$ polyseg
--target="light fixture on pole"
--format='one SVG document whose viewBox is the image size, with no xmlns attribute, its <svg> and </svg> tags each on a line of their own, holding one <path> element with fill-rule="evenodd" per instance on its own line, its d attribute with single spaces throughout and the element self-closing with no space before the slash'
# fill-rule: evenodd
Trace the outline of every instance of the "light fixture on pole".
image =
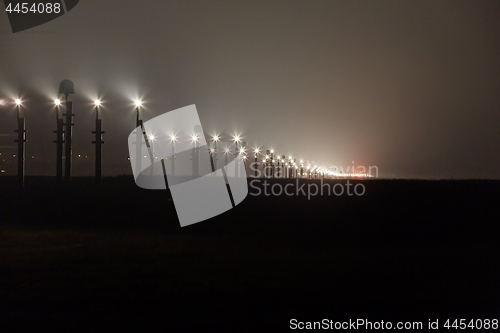
<svg viewBox="0 0 500 333">
<path fill-rule="evenodd" d="M 73 113 L 72 102 L 68 102 L 68 95 L 75 93 L 74 84 L 71 80 L 64 80 L 60 83 L 59 90 L 59 94 L 63 94 L 65 97 L 65 114 L 62 115 L 66 117 L 65 130 L 65 181 L 67 186 L 69 186 L 71 177 L 72 149 L 72 136 L 73 118 L 74 114 Z"/>
<path fill-rule="evenodd" d="M 102 129 L 102 120 L 99 116 L 99 107 L 102 105 L 99 99 L 94 100 L 95 110 L 95 131 L 92 132 L 92 134 L 95 134 L 95 138 L 92 142 L 95 146 L 95 178 L 97 183 L 100 184 L 102 177 L 102 145 L 104 142 L 102 139 L 102 134 L 106 133 Z"/>
<path fill-rule="evenodd" d="M 196 178 L 199 174 L 199 168 L 198 149 L 198 145 L 199 139 L 198 134 L 194 133 L 191 137 L 191 141 L 194 145 L 192 149 L 192 166 L 193 170 L 192 175 Z"/>
<path fill-rule="evenodd" d="M 135 103 L 136 111 L 136 127 L 141 126 L 142 126 L 142 120 L 140 118 L 140 109 L 142 106 L 142 102 L 139 100 L 135 100 L 134 105 Z"/>
<path fill-rule="evenodd" d="M 258 166 L 258 156 L 260 152 L 260 150 L 259 148 L 255 148 L 254 151 L 254 166 L 255 178 L 257 178 Z"/>
<path fill-rule="evenodd" d="M 18 162 L 18 183 L 21 190 L 24 189 L 25 173 L 25 149 L 26 137 L 25 118 L 21 116 L 21 109 L 22 103 L 21 99 L 18 98 L 15 100 L 17 117 L 18 129 L 14 131 L 18 133 L 17 140 L 14 141 L 18 143 L 18 152 L 17 156 Z"/>
<path fill-rule="evenodd" d="M 280 169 L 280 157 L 278 153 L 278 157 L 276 163 L 276 168 L 275 177 L 278 178 L 283 178 L 283 174 L 282 169 L 283 169 L 283 165 L 282 164 Z"/>
<path fill-rule="evenodd" d="M 57 127 L 55 132 L 56 136 L 56 140 L 52 142 L 56 143 L 56 177 L 58 186 L 60 187 L 62 186 L 63 172 L 63 155 L 64 133 L 64 124 L 63 119 L 60 115 L 60 107 L 62 103 L 60 99 L 55 99 L 54 102 L 56 109 L 56 123 Z"/>
<path fill-rule="evenodd" d="M 142 102 L 139 100 L 135 100 L 134 105 L 135 103 L 136 117 L 136 141 L 135 139 L 136 150 L 135 159 L 136 157 L 135 165 L 136 171 L 138 174 L 141 172 L 142 160 L 142 144 L 143 136 L 145 136 L 145 134 L 143 126 L 143 122 L 140 118 L 140 109 L 142 106 Z"/>
<path fill-rule="evenodd" d="M 270 160 L 271 152 L 270 150 L 266 150 L 265 160 L 264 171 L 264 177 L 269 178 L 270 176 L 269 164 Z"/>
<path fill-rule="evenodd" d="M 240 149 L 240 154 L 243 161 L 243 166 L 245 169 L 246 170 L 247 155 L 245 145 L 246 147 L 246 142 L 242 142 Z M 239 171 L 237 171 L 237 176 L 239 173 Z"/>
<path fill-rule="evenodd" d="M 238 149 L 239 149 L 239 145 L 241 141 L 241 139 L 239 135 L 235 135 L 233 138 L 233 141 L 235 146 L 234 151 L 235 163 L 235 176 L 238 177 L 239 175 L 239 161 L 237 158 L 239 154 Z"/>
<path fill-rule="evenodd" d="M 287 172 L 288 174 L 288 178 L 293 178 L 293 174 L 294 170 L 292 166 L 293 164 L 292 156 L 289 156 L 288 159 L 288 164 L 287 162 L 288 168 Z"/>
<path fill-rule="evenodd" d="M 171 159 L 171 173 L 173 177 L 175 174 L 175 158 L 176 160 L 175 151 L 175 143 L 177 139 L 176 135 L 174 134 L 170 136 L 171 144 L 172 142 Z"/>
<path fill-rule="evenodd" d="M 275 177 L 275 153 L 274 149 L 271 149 L 270 151 L 271 155 L 270 159 L 271 167 L 271 177 Z"/>
<path fill-rule="evenodd" d="M 213 144 L 213 151 L 211 155 L 212 156 L 213 168 L 214 171 L 218 169 L 218 157 L 217 144 L 220 140 L 220 139 L 219 135 L 215 134 L 212 138 Z"/>
</svg>

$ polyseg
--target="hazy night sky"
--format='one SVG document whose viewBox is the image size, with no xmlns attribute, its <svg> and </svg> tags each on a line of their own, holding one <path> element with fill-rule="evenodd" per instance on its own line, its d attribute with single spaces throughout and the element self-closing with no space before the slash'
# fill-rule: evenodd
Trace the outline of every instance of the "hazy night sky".
<svg viewBox="0 0 500 333">
<path fill-rule="evenodd" d="M 60 18 L 30 30 L 12 34 L 3 5 L 0 14 L 0 99 L 10 99 L 21 95 L 25 101 L 28 134 L 26 174 L 55 175 L 55 117 L 51 99 L 56 98 L 60 80 L 68 78 L 75 82 L 77 94 L 72 97 L 76 112 L 74 135 L 74 175 L 93 175 L 93 98 L 100 97 L 104 102 L 103 118 L 105 134 L 103 174 L 132 173 L 128 158 L 127 136 L 135 126 L 133 99 L 141 96 L 145 102 L 144 120 L 187 105 L 196 104 L 205 132 L 241 133 L 249 146 L 272 147 L 283 153 L 314 161 L 325 166 L 372 165 L 378 166 L 381 176 L 431 178 L 500 177 L 500 1 L 318 1 L 314 0 L 183 1 L 82 0 L 76 8 Z M 16 125 L 12 106 L 0 106 L 0 133 L 11 133 Z M 13 137 L 0 136 L 0 146 L 12 145 Z M 89 155 L 88 163 L 78 161 L 77 154 Z M 48 159 L 51 163 L 41 163 L 38 158 Z"/>
</svg>

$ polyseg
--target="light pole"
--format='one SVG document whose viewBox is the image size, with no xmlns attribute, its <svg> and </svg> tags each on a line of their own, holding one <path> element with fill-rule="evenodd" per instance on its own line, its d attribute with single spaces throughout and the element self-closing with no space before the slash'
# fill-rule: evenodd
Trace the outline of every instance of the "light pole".
<svg viewBox="0 0 500 333">
<path fill-rule="evenodd" d="M 269 164 L 270 154 L 270 150 L 266 150 L 266 154 L 264 160 L 265 160 L 264 165 L 264 176 L 265 178 L 269 178 L 270 176 Z"/>
<path fill-rule="evenodd" d="M 272 149 L 270 150 L 271 156 L 270 155 L 271 169 L 271 177 L 274 177 L 275 175 L 275 165 L 274 150 Z"/>
<path fill-rule="evenodd" d="M 60 117 L 60 111 L 61 101 L 55 98 L 54 103 L 56 107 L 56 120 L 57 128 L 54 132 L 56 135 L 56 140 L 52 142 L 56 143 L 56 177 L 58 186 L 60 187 L 62 186 L 63 172 L 63 155 L 64 133 L 64 128 L 63 118 Z"/>
<path fill-rule="evenodd" d="M 285 170 L 286 178 L 290 178 L 290 160 L 287 160 L 285 156 L 286 155 L 281 156 L 283 157 L 283 161 L 285 161 Z"/>
<path fill-rule="evenodd" d="M 239 154 L 238 150 L 239 148 L 239 144 L 241 140 L 239 135 L 235 135 L 233 138 L 233 141 L 235 145 L 235 154 L 234 152 L 235 160 L 235 177 L 238 177 L 239 175 L 239 160 L 238 162 L 237 157 Z"/>
<path fill-rule="evenodd" d="M 286 163 L 286 159 L 285 155 L 282 155 L 281 158 L 282 166 L 283 172 L 282 170 L 283 176 L 283 178 L 289 178 L 289 166 L 287 162 Z"/>
<path fill-rule="evenodd" d="M 283 172 L 282 178 L 287 178 L 288 176 L 287 170 L 288 168 L 288 163 L 286 162 L 286 158 L 282 158 L 281 160 Z M 279 161 L 280 157 L 278 154 L 278 159 Z M 282 157 L 285 155 L 280 156 Z"/>
<path fill-rule="evenodd" d="M 283 169 L 283 165 L 282 164 L 280 168 L 280 158 L 279 154 L 277 154 L 278 156 L 276 163 L 276 168 L 275 177 L 278 178 L 283 178 L 283 174 L 282 169 Z"/>
<path fill-rule="evenodd" d="M 102 145 L 104 142 L 102 139 L 102 134 L 106 133 L 102 129 L 102 119 L 99 118 L 99 108 L 101 104 L 100 100 L 96 99 L 94 102 L 95 108 L 95 131 L 91 132 L 95 135 L 95 140 L 91 142 L 95 145 L 95 178 L 97 183 L 100 184 L 102 177 Z"/>
<path fill-rule="evenodd" d="M 74 126 L 73 121 L 73 115 L 72 102 L 68 102 L 68 95 L 75 93 L 74 88 L 74 83 L 70 80 L 63 80 L 60 84 L 59 90 L 59 94 L 65 95 L 65 108 L 66 106 L 65 114 L 62 115 L 66 117 L 65 130 L 65 181 L 67 186 L 71 185 L 70 184 L 71 174 L 72 152 L 72 127 Z"/>
<path fill-rule="evenodd" d="M 148 141 L 146 142 L 149 142 L 150 154 L 151 164 L 150 171 L 150 175 L 153 176 L 154 174 L 154 165 L 156 157 L 154 155 L 154 143 L 156 139 L 155 135 L 152 134 L 152 135 L 147 136 Z"/>
<path fill-rule="evenodd" d="M 20 116 L 20 110 L 22 102 L 19 98 L 15 100 L 17 117 L 18 129 L 14 131 L 17 132 L 19 137 L 14 141 L 18 143 L 18 156 L 17 154 L 18 162 L 18 183 L 21 190 L 24 188 L 25 174 L 25 151 L 26 135 L 25 122 L 25 118 Z"/>
<path fill-rule="evenodd" d="M 228 147 L 224 148 L 225 162 L 224 168 L 225 167 L 226 167 L 228 163 L 228 154 L 230 153 L 230 149 L 231 148 Z"/>
<path fill-rule="evenodd" d="M 171 171 L 173 177 L 175 174 L 175 161 L 176 157 L 175 156 L 175 143 L 177 139 L 176 135 L 174 134 L 175 135 L 171 135 L 170 138 L 172 145 L 171 156 Z"/>
<path fill-rule="evenodd" d="M 142 106 L 142 102 L 139 100 L 135 100 L 136 112 L 136 167 L 138 175 L 141 171 L 142 149 L 142 141 L 143 139 L 146 145 L 146 149 L 149 154 L 151 162 L 151 166 L 150 171 L 152 176 L 153 170 L 154 159 L 149 140 L 150 138 L 146 133 L 143 124 L 143 120 L 140 119 L 140 109 Z"/>
<path fill-rule="evenodd" d="M 140 108 L 142 107 L 142 103 L 139 99 L 135 101 L 136 113 L 136 142 L 135 140 L 136 148 L 136 165 L 136 171 L 138 175 L 141 171 L 142 159 L 142 136 L 145 134 L 143 130 L 143 122 L 140 118 Z"/>
<path fill-rule="evenodd" d="M 240 148 L 240 155 L 242 156 L 243 164 L 244 169 L 246 170 L 247 155 L 245 145 L 246 147 L 246 143 L 244 142 L 243 142 Z"/>
<path fill-rule="evenodd" d="M 257 174 L 258 168 L 258 157 L 260 150 L 257 148 L 255 148 L 254 151 L 254 166 L 255 178 L 257 178 L 258 172 Z"/>
<path fill-rule="evenodd" d="M 281 158 L 284 178 L 289 178 L 289 164 L 286 160 L 286 159 L 285 155 L 282 155 Z"/>
<path fill-rule="evenodd" d="M 214 171 L 217 170 L 218 166 L 218 159 L 217 144 L 220 140 L 220 138 L 217 134 L 215 135 L 214 135 L 212 139 L 213 141 L 213 153 L 212 151 Z"/>
<path fill-rule="evenodd" d="M 194 146 L 192 149 L 193 175 L 194 177 L 198 177 L 199 172 L 198 167 L 199 169 L 198 152 L 198 143 L 199 139 L 197 134 L 193 134 L 195 135 L 192 135 L 191 140 L 194 145 Z"/>
<path fill-rule="evenodd" d="M 289 178 L 289 163 L 284 155 L 281 156 L 282 160 L 282 166 L 283 170 L 284 178 Z"/>
<path fill-rule="evenodd" d="M 210 148 L 209 149 L 209 154 L 210 160 L 212 171 L 213 172 L 215 172 L 214 158 L 215 149 L 212 147 Z"/>
</svg>

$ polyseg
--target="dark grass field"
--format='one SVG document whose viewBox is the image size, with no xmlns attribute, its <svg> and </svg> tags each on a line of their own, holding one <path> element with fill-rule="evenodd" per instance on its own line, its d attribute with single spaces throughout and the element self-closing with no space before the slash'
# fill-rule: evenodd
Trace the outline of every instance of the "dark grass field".
<svg viewBox="0 0 500 333">
<path fill-rule="evenodd" d="M 0 321 L 2 331 L 20 330 L 45 331 L 63 330 L 113 331 L 264 332 L 289 331 L 289 320 L 313 321 L 326 318 L 338 321 L 361 318 L 376 321 L 423 321 L 439 319 L 500 319 L 500 181 L 457 181 L 369 180 L 362 183 L 367 187 L 365 196 L 279 197 L 249 195 L 245 201 L 231 211 L 207 221 L 184 228 L 179 228 L 174 206 L 167 191 L 150 191 L 137 188 L 131 177 L 104 178 L 101 189 L 96 189 L 91 179 L 75 178 L 70 191 L 58 191 L 50 178 L 27 178 L 25 194 L 17 194 L 14 179 L 0 178 Z"/>
</svg>

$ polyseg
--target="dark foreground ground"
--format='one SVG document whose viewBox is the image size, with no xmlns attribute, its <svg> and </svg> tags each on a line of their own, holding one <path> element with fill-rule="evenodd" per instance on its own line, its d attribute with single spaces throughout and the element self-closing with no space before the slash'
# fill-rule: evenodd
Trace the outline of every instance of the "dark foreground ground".
<svg viewBox="0 0 500 333">
<path fill-rule="evenodd" d="M 362 318 L 374 321 L 423 321 L 425 326 L 429 319 L 500 319 L 500 181 L 412 181 L 380 180 L 364 181 L 367 193 L 361 197 L 282 197 L 250 196 L 236 208 L 216 218 L 185 228 L 179 228 L 174 206 L 167 191 L 149 191 L 136 188 L 131 177 L 105 178 L 101 190 L 95 190 L 90 179 L 74 179 L 72 191 L 60 192 L 53 189 L 52 179 L 28 178 L 24 196 L 16 194 L 11 179 L 0 178 L 0 330 L 25 329 L 50 332 L 56 329 L 99 331 L 161 331 L 264 332 L 289 331 L 290 320 L 313 321 L 326 318 L 336 321 Z M 160 204 L 162 210 L 151 210 Z"/>
</svg>

